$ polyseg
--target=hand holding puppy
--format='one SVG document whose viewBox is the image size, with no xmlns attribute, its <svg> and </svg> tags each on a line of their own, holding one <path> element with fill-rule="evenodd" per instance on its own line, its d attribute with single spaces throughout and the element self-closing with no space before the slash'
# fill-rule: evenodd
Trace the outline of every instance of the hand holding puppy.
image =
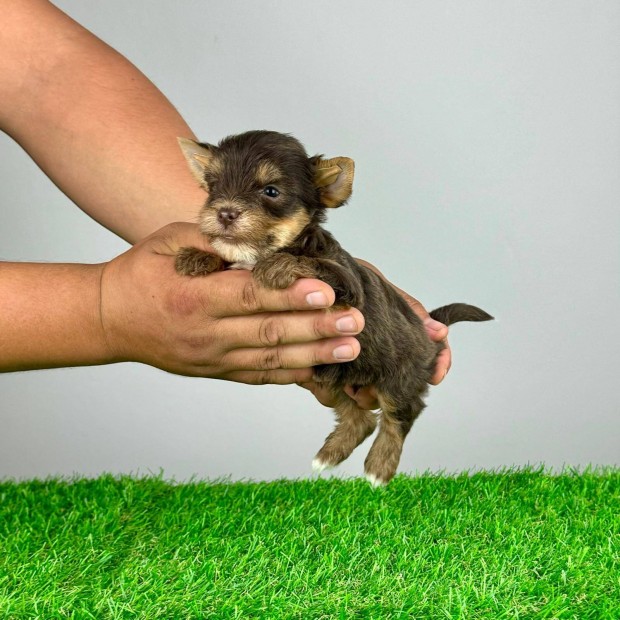
<svg viewBox="0 0 620 620">
<path fill-rule="evenodd" d="M 227 271 L 212 274 L 208 279 L 183 277 L 175 272 L 175 256 L 180 247 L 191 245 L 209 249 L 206 239 L 193 224 L 177 223 L 164 227 L 105 265 L 102 276 L 101 305 L 102 322 L 113 361 L 133 361 L 145 363 L 177 374 L 225 379 L 253 384 L 273 383 L 278 384 L 303 383 L 311 380 L 313 365 L 349 361 L 359 354 L 359 344 L 353 336 L 363 329 L 364 319 L 357 309 L 328 312 L 323 311 L 334 302 L 334 292 L 328 285 L 317 280 L 300 280 L 285 291 L 268 290 L 258 287 L 248 271 Z"/>
</svg>

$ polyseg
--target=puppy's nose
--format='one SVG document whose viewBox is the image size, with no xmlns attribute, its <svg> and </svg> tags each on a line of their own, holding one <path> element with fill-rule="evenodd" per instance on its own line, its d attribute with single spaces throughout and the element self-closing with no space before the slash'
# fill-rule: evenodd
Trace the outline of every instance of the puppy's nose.
<svg viewBox="0 0 620 620">
<path fill-rule="evenodd" d="M 217 216 L 219 221 L 225 228 L 232 224 L 236 220 L 240 213 L 239 209 L 225 207 L 219 210 Z"/>
</svg>

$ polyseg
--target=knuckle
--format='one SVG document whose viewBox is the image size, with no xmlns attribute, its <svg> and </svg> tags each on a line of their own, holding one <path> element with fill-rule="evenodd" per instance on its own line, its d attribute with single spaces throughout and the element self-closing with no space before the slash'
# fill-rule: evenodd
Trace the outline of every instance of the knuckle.
<svg viewBox="0 0 620 620">
<path fill-rule="evenodd" d="M 173 222 L 167 224 L 163 227 L 159 231 L 166 239 L 170 241 L 174 239 L 181 231 L 181 226 L 179 222 Z"/>
<path fill-rule="evenodd" d="M 282 362 L 282 358 L 281 351 L 280 347 L 271 347 L 264 350 L 260 362 L 260 370 L 275 370 L 279 369 L 283 367 Z"/>
<path fill-rule="evenodd" d="M 255 377 L 255 385 L 265 385 L 274 383 L 272 377 L 272 373 L 269 371 L 260 371 Z"/>
<path fill-rule="evenodd" d="M 283 326 L 280 321 L 272 317 L 268 317 L 263 319 L 259 327 L 259 339 L 262 345 L 268 347 L 272 347 L 280 345 L 284 341 L 285 335 Z"/>
<path fill-rule="evenodd" d="M 259 304 L 256 286 L 254 280 L 249 280 L 244 284 L 241 295 L 241 304 L 242 308 L 245 312 L 252 313 L 256 312 L 259 308 Z"/>
<path fill-rule="evenodd" d="M 169 223 L 157 231 L 152 234 L 151 238 L 161 244 L 162 253 L 170 254 L 171 255 L 175 254 L 178 248 L 176 240 L 181 231 L 180 227 L 180 223 Z"/>
<path fill-rule="evenodd" d="M 187 335 L 182 338 L 183 349 L 188 355 L 193 354 L 198 355 L 207 348 L 208 344 L 207 338 L 203 335 L 199 334 L 194 334 L 190 335 Z"/>
<path fill-rule="evenodd" d="M 331 350 L 327 351 L 325 346 L 316 345 L 311 347 L 309 354 L 309 366 L 314 366 L 329 363 L 334 361 L 331 354 Z"/>
<path fill-rule="evenodd" d="M 324 323 L 325 323 L 325 314 L 320 314 L 315 317 L 312 326 L 312 335 L 317 339 L 323 338 L 328 335 L 326 331 Z"/>
</svg>

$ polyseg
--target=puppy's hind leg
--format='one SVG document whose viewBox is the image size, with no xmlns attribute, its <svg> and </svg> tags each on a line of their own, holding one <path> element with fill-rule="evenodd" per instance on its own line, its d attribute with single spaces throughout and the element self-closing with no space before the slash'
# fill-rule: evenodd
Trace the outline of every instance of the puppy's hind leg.
<svg viewBox="0 0 620 620">
<path fill-rule="evenodd" d="M 376 427 L 377 416 L 371 411 L 360 409 L 354 400 L 340 392 L 335 409 L 337 421 L 334 429 L 331 434 L 327 437 L 323 446 L 319 451 L 313 461 L 313 470 L 319 471 L 336 466 L 350 456 L 354 449 L 373 433 Z"/>
<path fill-rule="evenodd" d="M 373 486 L 380 486 L 385 485 L 394 477 L 401 457 L 404 441 L 414 421 L 421 412 L 425 405 L 421 399 L 417 398 L 413 404 L 403 407 L 396 407 L 386 396 L 379 395 L 379 401 L 382 409 L 378 433 L 365 460 L 365 471 L 366 477 Z"/>
</svg>

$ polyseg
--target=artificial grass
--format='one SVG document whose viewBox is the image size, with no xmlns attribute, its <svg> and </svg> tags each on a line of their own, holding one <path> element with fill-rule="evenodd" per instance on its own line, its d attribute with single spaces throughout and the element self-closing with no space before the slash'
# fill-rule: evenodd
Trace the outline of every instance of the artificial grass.
<svg viewBox="0 0 620 620">
<path fill-rule="evenodd" d="M 452 476 L 397 476 L 386 489 L 373 489 L 363 480 L 307 480 L 264 483 L 195 482 L 177 485 L 159 478 L 102 477 L 97 479 L 0 482 L 0 618 L 300 618 L 363 618 L 620 619 L 620 469 L 607 469 L 551 475 L 539 469 Z"/>
</svg>

